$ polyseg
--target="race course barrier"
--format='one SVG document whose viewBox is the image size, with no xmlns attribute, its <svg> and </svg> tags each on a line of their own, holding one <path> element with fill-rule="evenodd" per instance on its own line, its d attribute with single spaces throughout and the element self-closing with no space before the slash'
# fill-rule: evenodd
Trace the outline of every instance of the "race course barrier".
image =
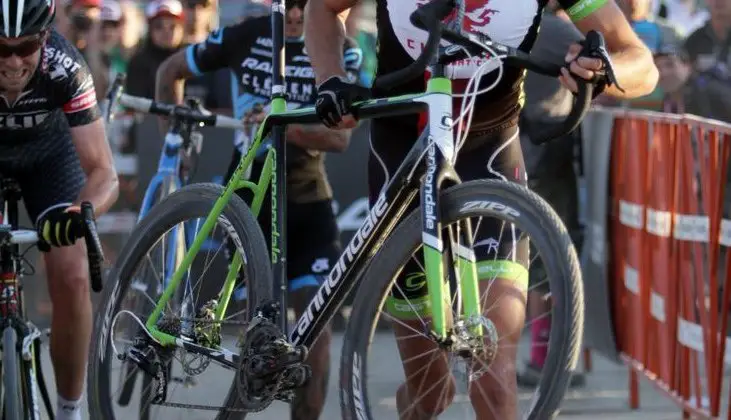
<svg viewBox="0 0 731 420">
<path fill-rule="evenodd" d="M 631 369 L 629 389 L 631 408 L 639 408 L 638 374 L 642 374 L 681 407 L 684 417 L 693 416 L 707 418 L 731 417 L 730 407 L 722 408 L 725 365 L 731 364 L 731 328 L 728 324 L 731 295 L 731 253 L 726 250 L 731 246 L 730 193 L 726 193 L 727 165 L 731 149 L 731 125 L 687 115 L 673 115 L 639 111 L 600 109 L 593 112 L 611 121 L 608 220 L 606 231 L 610 243 L 606 267 L 614 337 L 619 358 Z"/>
</svg>

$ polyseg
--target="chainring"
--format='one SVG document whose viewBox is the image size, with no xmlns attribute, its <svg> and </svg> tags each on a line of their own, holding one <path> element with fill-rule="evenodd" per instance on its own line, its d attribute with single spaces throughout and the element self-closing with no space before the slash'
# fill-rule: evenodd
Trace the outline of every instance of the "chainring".
<svg viewBox="0 0 731 420">
<path fill-rule="evenodd" d="M 240 352 L 240 363 L 236 381 L 240 406 L 249 411 L 256 412 L 264 410 L 276 399 L 291 403 L 294 398 L 293 390 L 304 385 L 312 374 L 310 368 L 302 363 L 306 359 L 307 351 L 303 346 L 294 347 L 276 325 L 267 317 L 259 315 L 255 318 L 245 334 L 245 339 Z"/>
</svg>

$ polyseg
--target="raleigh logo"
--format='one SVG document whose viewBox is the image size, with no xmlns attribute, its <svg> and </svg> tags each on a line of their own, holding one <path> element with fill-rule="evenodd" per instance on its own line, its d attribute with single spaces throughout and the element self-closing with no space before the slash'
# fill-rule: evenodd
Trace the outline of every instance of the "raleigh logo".
<svg viewBox="0 0 731 420">
<path fill-rule="evenodd" d="M 353 261 L 367 239 L 384 214 L 388 206 L 385 195 L 382 193 L 373 206 L 363 224 L 356 232 L 345 251 L 333 268 L 325 281 L 320 287 L 315 297 L 310 303 L 293 332 L 292 342 L 298 345 L 304 333 L 310 326 L 313 321 L 317 318 L 332 294 L 338 287 L 339 283 L 348 267 Z"/>
</svg>

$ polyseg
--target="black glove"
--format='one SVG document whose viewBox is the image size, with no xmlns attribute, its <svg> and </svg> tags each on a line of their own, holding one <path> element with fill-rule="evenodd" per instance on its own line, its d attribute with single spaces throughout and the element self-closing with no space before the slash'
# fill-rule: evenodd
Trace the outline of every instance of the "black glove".
<svg viewBox="0 0 731 420">
<path fill-rule="evenodd" d="M 85 232 L 85 228 L 83 216 L 78 212 L 73 210 L 60 208 L 49 211 L 41 217 L 37 224 L 37 228 L 39 237 L 39 249 L 46 252 L 50 250 L 50 246 L 60 247 L 73 245 L 77 239 L 83 237 Z"/>
<path fill-rule="evenodd" d="M 353 103 L 360 100 L 368 99 L 371 96 L 369 90 L 350 81 L 346 78 L 339 76 L 332 76 L 317 87 L 318 95 L 315 107 L 318 116 L 325 126 L 332 128 L 338 125 L 342 119 L 342 117 L 351 113 L 351 108 Z"/>
</svg>

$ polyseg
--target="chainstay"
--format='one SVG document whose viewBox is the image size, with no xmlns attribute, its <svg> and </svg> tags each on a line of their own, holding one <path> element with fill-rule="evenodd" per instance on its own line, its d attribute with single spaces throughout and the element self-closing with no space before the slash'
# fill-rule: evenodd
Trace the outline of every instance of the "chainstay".
<svg viewBox="0 0 731 420">
<path fill-rule="evenodd" d="M 164 406 L 187 409 L 206 410 L 211 411 L 240 412 L 249 413 L 254 412 L 258 412 L 255 410 L 239 408 L 223 407 L 209 405 L 187 404 L 171 402 L 163 402 L 161 403 L 152 404 L 150 405 Z"/>
</svg>

